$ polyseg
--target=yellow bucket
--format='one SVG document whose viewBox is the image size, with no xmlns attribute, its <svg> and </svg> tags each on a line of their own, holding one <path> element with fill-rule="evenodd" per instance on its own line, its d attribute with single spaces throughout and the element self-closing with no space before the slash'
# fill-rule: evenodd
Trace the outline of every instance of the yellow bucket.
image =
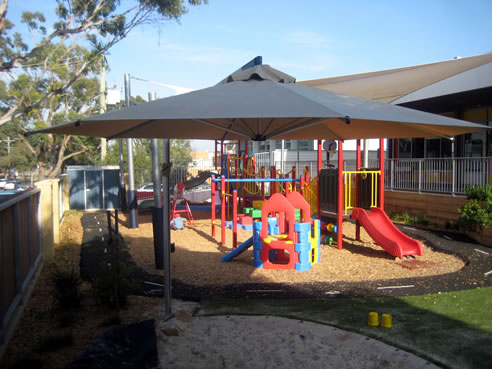
<svg viewBox="0 0 492 369">
<path fill-rule="evenodd" d="M 379 326 L 379 314 L 376 312 L 370 312 L 368 318 L 368 325 L 371 326 Z"/>
</svg>

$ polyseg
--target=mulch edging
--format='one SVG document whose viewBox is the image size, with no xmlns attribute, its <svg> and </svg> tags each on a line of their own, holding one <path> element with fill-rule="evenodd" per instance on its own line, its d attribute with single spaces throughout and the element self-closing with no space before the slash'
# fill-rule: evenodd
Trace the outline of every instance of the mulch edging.
<svg viewBox="0 0 492 369">
<path fill-rule="evenodd" d="M 492 250 L 476 243 L 467 236 L 448 232 L 419 229 L 413 226 L 397 225 L 405 234 L 415 238 L 423 237 L 437 250 L 458 256 L 465 261 L 465 267 L 456 272 L 434 276 L 360 282 L 329 282 L 291 284 L 273 283 L 245 283 L 220 286 L 213 285 L 196 286 L 173 279 L 172 284 L 173 297 L 195 301 L 212 298 L 240 298 L 325 299 L 337 297 L 411 296 L 442 292 L 449 292 L 488 286 L 492 286 L 492 274 L 484 275 L 492 269 Z M 91 281 L 99 275 L 102 263 L 106 258 L 105 241 L 101 241 L 101 237 L 107 240 L 106 213 L 85 213 L 81 220 L 84 232 L 80 266 L 82 279 Z M 163 277 L 151 274 L 136 265 L 128 253 L 124 257 L 133 268 L 132 278 L 138 283 L 134 294 L 144 296 L 163 297 L 162 285 Z"/>
</svg>

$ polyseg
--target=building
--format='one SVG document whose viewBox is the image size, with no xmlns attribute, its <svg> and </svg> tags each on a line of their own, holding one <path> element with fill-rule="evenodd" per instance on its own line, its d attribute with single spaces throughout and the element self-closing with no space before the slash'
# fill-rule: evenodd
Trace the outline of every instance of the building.
<svg viewBox="0 0 492 369">
<path fill-rule="evenodd" d="M 483 124 L 492 127 L 492 53 L 464 58 L 458 57 L 452 60 L 416 66 L 329 78 L 298 82 L 314 87 L 388 103 Z M 421 138 L 388 140 L 388 158 L 432 158 L 461 157 L 492 157 L 492 131 L 483 131 L 456 137 L 452 142 L 449 138 L 426 139 Z"/>
</svg>

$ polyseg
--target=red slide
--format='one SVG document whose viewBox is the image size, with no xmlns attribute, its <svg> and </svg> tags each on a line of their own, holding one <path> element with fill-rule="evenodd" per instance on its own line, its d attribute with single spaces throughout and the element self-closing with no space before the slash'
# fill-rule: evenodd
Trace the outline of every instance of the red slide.
<svg viewBox="0 0 492 369">
<path fill-rule="evenodd" d="M 372 208 L 368 214 L 363 208 L 354 208 L 352 212 L 352 218 L 358 220 L 375 242 L 391 255 L 400 258 L 407 255 L 423 255 L 422 247 L 419 242 L 407 236 L 398 229 L 391 221 L 384 211 L 378 208 Z"/>
</svg>

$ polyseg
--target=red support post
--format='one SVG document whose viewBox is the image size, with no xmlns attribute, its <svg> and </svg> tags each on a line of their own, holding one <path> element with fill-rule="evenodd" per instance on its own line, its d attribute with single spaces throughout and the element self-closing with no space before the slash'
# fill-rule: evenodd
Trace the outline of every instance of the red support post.
<svg viewBox="0 0 492 369">
<path fill-rule="evenodd" d="M 225 193 L 226 186 L 225 181 L 225 177 L 223 174 L 221 177 L 221 240 L 222 246 L 225 246 L 225 234 L 226 208 L 226 191 Z"/>
<path fill-rule="evenodd" d="M 306 166 L 304 171 L 305 179 L 305 185 L 308 185 L 310 182 L 310 177 L 309 168 L 307 167 Z"/>
<path fill-rule="evenodd" d="M 318 177 L 319 177 L 321 169 L 322 169 L 322 140 L 318 140 L 317 143 L 317 157 L 318 173 Z"/>
<path fill-rule="evenodd" d="M 233 249 L 237 248 L 237 215 L 238 197 L 237 190 L 233 190 L 233 215 L 232 213 L 233 220 Z"/>
<path fill-rule="evenodd" d="M 380 138 L 380 149 L 379 164 L 379 168 L 381 172 L 379 183 L 379 208 L 384 211 L 384 155 L 385 157 L 384 150 L 384 139 Z"/>
<path fill-rule="evenodd" d="M 222 139 L 220 142 L 220 166 L 222 169 L 222 163 L 224 151 L 223 153 L 224 146 L 224 143 Z M 224 175 L 224 173 L 220 173 L 223 175 Z"/>
<path fill-rule="evenodd" d="M 343 217 L 343 204 L 344 198 L 343 193 L 344 195 L 343 180 L 343 143 L 340 139 L 338 142 L 338 195 L 337 218 L 337 225 L 338 229 L 337 234 L 337 243 L 339 251 L 343 248 L 343 233 L 342 229 Z"/>
<path fill-rule="evenodd" d="M 215 192 L 216 194 L 216 183 L 214 182 L 215 176 L 212 176 L 211 179 L 211 221 L 212 221 L 211 225 L 211 229 L 212 237 L 215 237 L 216 234 L 215 229 L 216 209 Z"/>
<path fill-rule="evenodd" d="M 292 180 L 293 178 L 292 185 L 292 190 L 293 192 L 297 191 L 296 181 L 297 177 L 296 167 L 294 166 L 293 165 L 292 172 Z"/>
<path fill-rule="evenodd" d="M 356 166 L 356 170 L 359 171 L 361 167 L 361 144 L 360 146 L 361 140 L 357 139 Z M 359 195 L 360 175 L 356 173 L 356 207 L 359 207 L 360 200 Z M 360 223 L 357 219 L 356 224 L 356 240 L 360 241 Z"/>
<path fill-rule="evenodd" d="M 248 178 L 247 174 L 247 162 L 248 156 L 246 153 L 243 158 L 243 164 L 242 177 L 243 179 Z M 243 183 L 242 186 L 242 207 L 245 208 L 246 206 L 246 183 Z"/>
<path fill-rule="evenodd" d="M 302 196 L 305 197 L 305 177 L 302 175 L 301 174 L 300 181 L 300 191 Z"/>
</svg>

